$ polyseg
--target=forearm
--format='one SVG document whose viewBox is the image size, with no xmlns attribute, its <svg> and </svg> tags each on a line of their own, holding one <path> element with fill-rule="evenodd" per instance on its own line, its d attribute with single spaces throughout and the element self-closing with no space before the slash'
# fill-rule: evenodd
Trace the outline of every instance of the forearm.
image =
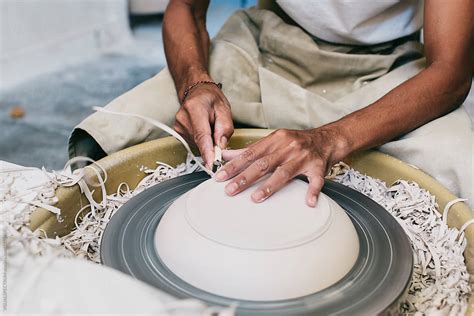
<svg viewBox="0 0 474 316">
<path fill-rule="evenodd" d="M 208 71 L 208 57 L 210 41 L 206 30 L 205 19 L 207 9 L 208 1 L 175 1 L 171 1 L 167 8 L 163 22 L 163 34 L 165 53 L 169 70 L 173 78 L 178 94 L 179 99 L 181 99 L 186 88 L 196 81 L 205 80 L 211 80 Z"/>
<path fill-rule="evenodd" d="M 344 147 L 342 156 L 358 150 L 366 149 L 381 145 L 411 131 L 424 124 L 453 110 L 461 104 L 469 91 L 471 82 L 471 76 L 469 71 L 452 69 L 444 65 L 437 65 L 433 64 L 417 75 L 394 89 L 376 102 L 337 121 L 326 126 L 338 130 L 342 138 Z"/>
</svg>

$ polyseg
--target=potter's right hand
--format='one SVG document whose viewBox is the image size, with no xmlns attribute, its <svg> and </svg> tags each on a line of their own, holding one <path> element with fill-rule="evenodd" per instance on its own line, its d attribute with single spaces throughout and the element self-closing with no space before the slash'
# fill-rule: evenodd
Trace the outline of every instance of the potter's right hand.
<svg viewBox="0 0 474 316">
<path fill-rule="evenodd" d="M 228 141 L 232 135 L 234 130 L 230 105 L 227 99 L 223 93 L 217 86 L 209 84 L 201 84 L 190 91 L 180 109 L 177 113 L 174 128 L 178 132 L 188 141 L 197 146 L 207 166 L 211 169 L 214 156 L 214 144 L 219 146 L 224 150 Z"/>
</svg>

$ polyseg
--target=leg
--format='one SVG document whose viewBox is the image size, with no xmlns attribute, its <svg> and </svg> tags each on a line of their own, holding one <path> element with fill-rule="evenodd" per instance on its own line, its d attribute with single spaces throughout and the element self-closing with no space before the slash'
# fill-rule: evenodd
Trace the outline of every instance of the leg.
<svg viewBox="0 0 474 316">
<path fill-rule="evenodd" d="M 139 119 L 126 117 L 103 113 L 94 113 L 74 128 L 69 140 L 69 151 L 70 157 L 82 155 L 97 159 L 126 147 L 148 140 L 164 136 L 165 134 L 151 125 Z M 117 111 L 136 113 L 150 117 L 172 126 L 175 114 L 179 108 L 179 104 L 173 82 L 168 70 L 164 69 L 156 76 L 146 81 L 109 103 L 106 108 Z"/>
</svg>

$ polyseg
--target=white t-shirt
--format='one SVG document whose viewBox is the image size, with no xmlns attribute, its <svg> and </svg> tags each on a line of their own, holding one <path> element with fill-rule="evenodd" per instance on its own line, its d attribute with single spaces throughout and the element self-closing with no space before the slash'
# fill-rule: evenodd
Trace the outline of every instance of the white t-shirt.
<svg viewBox="0 0 474 316">
<path fill-rule="evenodd" d="M 316 37 L 329 42 L 344 44 L 363 45 L 368 45 L 382 43 L 415 33 L 421 29 L 423 22 L 423 0 L 276 0 L 281 8 L 299 25 L 309 33 Z"/>
</svg>

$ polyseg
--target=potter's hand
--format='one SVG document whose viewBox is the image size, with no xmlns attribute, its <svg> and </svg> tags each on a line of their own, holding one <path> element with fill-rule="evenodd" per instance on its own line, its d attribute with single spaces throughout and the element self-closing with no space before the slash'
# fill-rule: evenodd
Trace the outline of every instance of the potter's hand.
<svg viewBox="0 0 474 316">
<path fill-rule="evenodd" d="M 331 166 L 342 159 L 347 153 L 347 144 L 344 137 L 335 130 L 324 126 L 316 129 L 299 131 L 282 129 L 274 132 L 245 149 L 237 150 L 223 150 L 223 158 L 230 161 L 224 165 L 216 175 L 216 181 L 223 181 L 233 178 L 225 187 L 226 193 L 232 196 L 244 190 L 266 174 L 272 172 L 274 173 L 251 195 L 252 200 L 257 203 L 263 201 L 281 188 L 292 179 L 299 175 L 307 176 L 309 183 L 306 199 L 307 204 L 312 207 L 316 206 L 317 199 L 324 182 L 324 177 Z"/>
<path fill-rule="evenodd" d="M 213 85 L 206 84 L 202 84 L 193 89 L 189 94 L 180 109 L 177 113 L 174 128 L 179 133 L 186 139 L 197 146 L 205 162 L 208 167 L 212 166 L 214 155 L 213 149 L 215 144 L 220 146 L 221 148 L 225 148 L 229 139 L 233 133 L 233 122 L 229 102 L 219 88 Z"/>
</svg>

